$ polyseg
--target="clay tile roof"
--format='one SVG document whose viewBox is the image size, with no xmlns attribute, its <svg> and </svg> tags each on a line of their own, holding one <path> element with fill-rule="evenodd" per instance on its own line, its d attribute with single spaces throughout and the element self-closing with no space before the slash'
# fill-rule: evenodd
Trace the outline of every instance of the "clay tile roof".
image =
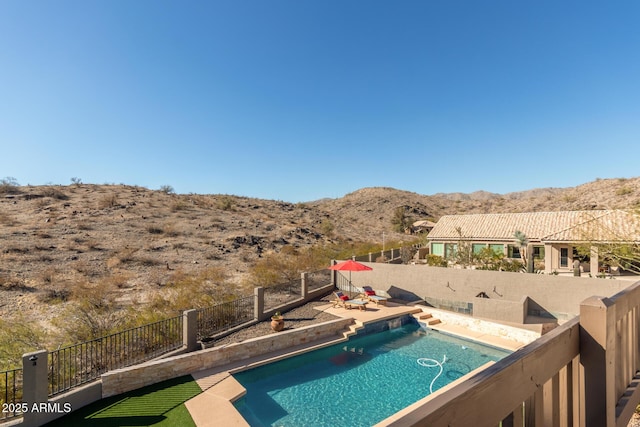
<svg viewBox="0 0 640 427">
<path fill-rule="evenodd" d="M 552 241 L 565 241 L 612 240 L 612 236 L 617 236 L 615 241 L 640 241 L 640 217 L 632 213 L 618 210 L 595 210 L 591 211 L 570 211 L 488 214 L 453 215 L 442 216 L 428 236 L 429 240 L 456 240 L 460 239 L 457 229 L 461 230 L 463 240 L 471 240 L 498 241 L 513 240 L 516 230 L 523 232 L 531 242 Z"/>
</svg>

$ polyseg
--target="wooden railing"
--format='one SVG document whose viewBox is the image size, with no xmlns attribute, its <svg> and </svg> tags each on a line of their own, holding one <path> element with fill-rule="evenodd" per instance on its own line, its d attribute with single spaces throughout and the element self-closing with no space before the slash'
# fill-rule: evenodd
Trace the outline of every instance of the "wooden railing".
<svg viewBox="0 0 640 427">
<path fill-rule="evenodd" d="M 562 325 L 539 339 L 464 381 L 426 398 L 384 422 L 380 425 L 403 426 L 544 426 L 625 427 L 640 400 L 640 377 L 637 372 L 640 367 L 640 281 L 630 287 L 610 298 L 592 297 L 581 303 L 580 316 Z"/>
</svg>

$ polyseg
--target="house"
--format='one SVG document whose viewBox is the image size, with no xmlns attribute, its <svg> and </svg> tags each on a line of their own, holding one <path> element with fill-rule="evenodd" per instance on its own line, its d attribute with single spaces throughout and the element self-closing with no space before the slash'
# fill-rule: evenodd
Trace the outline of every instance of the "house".
<svg viewBox="0 0 640 427">
<path fill-rule="evenodd" d="M 418 220 L 420 221 L 415 221 L 412 225 L 411 231 L 416 234 L 423 233 L 428 233 L 432 230 L 435 225 L 436 224 L 431 221 L 427 220 Z"/>
<path fill-rule="evenodd" d="M 487 247 L 509 258 L 521 259 L 521 246 L 516 242 L 515 235 L 516 231 L 523 232 L 528 241 L 526 251 L 529 264 L 547 273 L 572 271 L 574 260 L 579 260 L 583 271 L 602 272 L 606 265 L 607 259 L 600 259 L 599 251 L 604 254 L 606 245 L 628 244 L 637 246 L 640 242 L 640 214 L 622 210 L 594 210 L 590 211 L 570 211 L 453 215 L 442 216 L 428 236 L 430 252 L 448 259 L 457 252 L 459 244 L 467 243 L 475 254 Z M 590 249 L 590 256 L 579 255 L 578 247 Z"/>
</svg>

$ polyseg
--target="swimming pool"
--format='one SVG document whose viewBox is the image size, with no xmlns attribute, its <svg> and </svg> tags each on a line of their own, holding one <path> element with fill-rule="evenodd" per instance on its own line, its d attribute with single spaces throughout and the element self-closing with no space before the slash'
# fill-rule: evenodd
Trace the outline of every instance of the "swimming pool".
<svg viewBox="0 0 640 427">
<path fill-rule="evenodd" d="M 426 396 L 489 361 L 497 361 L 511 353 L 430 330 L 426 331 L 415 324 L 408 324 L 401 327 L 381 332 L 352 337 L 348 342 L 307 353 L 233 375 L 247 390 L 247 395 L 235 403 L 237 409 L 251 426 L 371 426 Z"/>
</svg>

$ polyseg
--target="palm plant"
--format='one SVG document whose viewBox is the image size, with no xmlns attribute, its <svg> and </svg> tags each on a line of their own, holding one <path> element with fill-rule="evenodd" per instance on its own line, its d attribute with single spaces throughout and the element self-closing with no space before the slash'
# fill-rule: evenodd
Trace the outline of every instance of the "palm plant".
<svg viewBox="0 0 640 427">
<path fill-rule="evenodd" d="M 519 248 L 520 255 L 524 265 L 528 266 L 527 257 L 527 248 L 529 241 L 525 233 L 517 229 L 514 234 L 514 242 Z"/>
</svg>

